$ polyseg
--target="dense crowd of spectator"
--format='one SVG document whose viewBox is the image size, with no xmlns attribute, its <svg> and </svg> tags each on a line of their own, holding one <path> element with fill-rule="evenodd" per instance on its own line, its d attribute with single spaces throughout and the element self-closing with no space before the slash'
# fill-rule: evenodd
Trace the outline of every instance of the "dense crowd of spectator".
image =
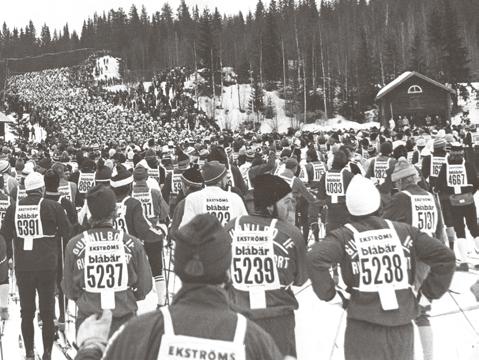
<svg viewBox="0 0 479 360">
<path fill-rule="evenodd" d="M 218 128 L 202 110 L 196 108 L 194 100 L 184 89 L 184 84 L 189 75 L 185 68 L 177 68 L 156 75 L 146 90 L 142 82 L 135 88 L 115 92 L 106 90 L 94 79 L 98 66 L 96 59 L 92 57 L 78 67 L 54 69 L 16 75 L 9 78 L 7 88 L 7 97 L 8 111 L 17 113 L 17 119 L 22 119 L 25 113 L 31 114 L 27 120 L 20 120 L 17 126 L 17 132 L 21 137 L 28 139 L 32 124 L 38 123 L 48 134 L 47 143 L 54 144 L 62 142 L 82 141 L 84 145 L 105 144 L 112 140 L 136 144 L 142 144 L 152 137 L 160 141 L 165 141 L 197 136 L 200 138 Z"/>
</svg>

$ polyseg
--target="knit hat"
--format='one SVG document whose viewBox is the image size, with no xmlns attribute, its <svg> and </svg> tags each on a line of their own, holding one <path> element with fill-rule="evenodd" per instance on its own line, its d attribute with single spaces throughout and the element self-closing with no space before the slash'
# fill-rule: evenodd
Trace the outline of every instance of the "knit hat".
<svg viewBox="0 0 479 360">
<path fill-rule="evenodd" d="M 109 157 L 110 158 L 111 158 L 116 154 L 116 150 L 114 149 L 109 149 L 108 153 Z"/>
<path fill-rule="evenodd" d="M 86 199 L 89 212 L 91 213 L 92 219 L 105 219 L 111 216 L 115 213 L 116 207 L 116 198 L 115 194 L 111 188 L 101 185 L 96 185 L 90 189 L 86 195 Z"/>
<path fill-rule="evenodd" d="M 118 165 L 112 173 L 112 177 L 110 180 L 110 184 L 113 188 L 117 188 L 129 185 L 133 182 L 133 177 L 129 171 L 122 165 Z"/>
<path fill-rule="evenodd" d="M 0 173 L 3 174 L 9 172 L 10 168 L 10 164 L 9 163 L 7 160 L 0 160 Z"/>
<path fill-rule="evenodd" d="M 156 154 L 154 150 L 152 149 L 148 149 L 145 153 L 145 159 L 154 158 L 156 158 Z"/>
<path fill-rule="evenodd" d="M 52 170 L 48 170 L 44 175 L 45 188 L 46 192 L 57 193 L 59 185 L 60 180 L 59 176 L 56 172 Z"/>
<path fill-rule="evenodd" d="M 203 181 L 204 181 L 201 173 L 198 169 L 194 168 L 191 168 L 183 172 L 182 176 L 181 176 L 183 181 L 188 185 L 195 188 L 201 188 L 203 185 Z"/>
<path fill-rule="evenodd" d="M 231 241 L 228 235 L 221 225 L 217 218 L 209 214 L 202 214 L 196 216 L 187 224 L 171 235 L 176 243 L 175 252 L 174 271 L 184 283 L 220 284 L 225 282 L 227 278 L 226 271 L 230 268 L 232 255 L 231 248 Z"/>
<path fill-rule="evenodd" d="M 394 182 L 398 181 L 401 179 L 411 176 L 417 175 L 417 172 L 413 165 L 411 165 L 405 157 L 400 157 L 397 162 L 395 166 L 394 170 L 391 176 L 391 180 Z"/>
<path fill-rule="evenodd" d="M 294 158 L 288 158 L 285 163 L 285 167 L 290 170 L 293 169 L 298 166 L 298 161 Z"/>
<path fill-rule="evenodd" d="M 22 171 L 22 175 L 25 176 L 25 177 L 34 172 L 34 164 L 30 161 L 26 163 Z"/>
<path fill-rule="evenodd" d="M 434 149 L 443 149 L 447 146 L 446 141 L 444 138 L 438 138 L 434 140 L 433 145 Z"/>
<path fill-rule="evenodd" d="M 291 192 L 292 190 L 288 183 L 281 178 L 277 176 L 269 174 L 263 174 L 255 177 L 253 181 L 254 188 L 253 193 L 255 207 L 258 209 L 263 209 L 274 204 L 281 199 Z"/>
<path fill-rule="evenodd" d="M 50 168 L 52 163 L 50 158 L 46 157 L 45 157 L 41 159 L 40 159 L 37 164 L 40 168 L 47 170 Z"/>
<path fill-rule="evenodd" d="M 451 143 L 451 149 L 449 150 L 454 151 L 463 151 L 464 147 L 463 149 L 463 144 L 459 142 L 455 142 Z"/>
<path fill-rule="evenodd" d="M 393 146 L 391 142 L 387 141 L 380 145 L 380 153 L 384 155 L 388 155 L 392 153 L 393 149 Z"/>
<path fill-rule="evenodd" d="M 24 161 L 22 160 L 24 159 L 17 159 L 15 163 L 15 169 L 17 173 L 21 172 L 23 169 L 25 165 Z"/>
<path fill-rule="evenodd" d="M 426 145 L 426 141 L 423 137 L 419 137 L 421 138 L 418 138 L 416 143 L 417 147 L 425 147 Z"/>
<path fill-rule="evenodd" d="M 287 148 L 283 149 L 280 155 L 281 158 L 286 157 L 288 157 L 288 159 L 291 155 L 291 149 Z"/>
<path fill-rule="evenodd" d="M 39 189 L 45 186 L 44 178 L 43 177 L 40 173 L 36 172 L 31 172 L 25 179 L 25 190 L 28 191 Z"/>
<path fill-rule="evenodd" d="M 103 165 L 98 167 L 95 174 L 95 182 L 98 183 L 109 183 L 112 175 L 112 170 L 108 167 Z"/>
<path fill-rule="evenodd" d="M 187 169 L 190 163 L 190 159 L 184 152 L 180 152 L 178 156 L 178 169 L 182 169 L 183 170 Z"/>
<path fill-rule="evenodd" d="M 146 168 L 140 165 L 138 166 L 136 166 L 133 172 L 133 178 L 135 181 L 139 181 L 146 180 L 148 177 L 148 172 Z"/>
<path fill-rule="evenodd" d="M 226 174 L 227 170 L 224 164 L 222 164 L 217 161 L 209 161 L 211 162 L 206 162 L 203 166 L 201 170 L 201 173 L 204 180 L 205 184 L 210 184 L 215 183 L 222 179 Z"/>
<path fill-rule="evenodd" d="M 381 201 L 380 193 L 372 181 L 358 174 L 353 177 L 346 192 L 346 205 L 350 214 L 354 216 L 363 216 L 372 214 L 379 209 Z"/>
</svg>

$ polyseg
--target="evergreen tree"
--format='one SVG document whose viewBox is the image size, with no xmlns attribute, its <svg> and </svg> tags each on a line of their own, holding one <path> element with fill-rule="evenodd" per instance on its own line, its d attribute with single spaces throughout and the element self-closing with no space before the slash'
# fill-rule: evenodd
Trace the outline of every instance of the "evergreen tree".
<svg viewBox="0 0 479 360">
<path fill-rule="evenodd" d="M 51 43 L 51 36 L 49 28 L 45 23 L 42 27 L 41 31 L 40 40 L 40 45 L 42 49 L 43 50 L 48 51 L 50 47 Z"/>
<path fill-rule="evenodd" d="M 265 21 L 265 27 L 262 44 L 263 44 L 263 56 L 264 76 L 265 80 L 273 81 L 281 79 L 282 69 L 281 49 L 278 36 L 279 32 L 277 26 L 276 19 L 278 16 L 275 0 L 271 0 L 270 6 Z"/>
<path fill-rule="evenodd" d="M 256 115 L 256 118 L 258 122 L 260 114 L 264 111 L 264 92 L 259 81 L 255 80 L 254 79 L 252 85 L 251 89 L 250 98 L 248 103 L 248 107 L 250 111 Z"/>
<path fill-rule="evenodd" d="M 422 35 L 418 30 L 414 36 L 414 40 L 410 49 L 409 70 L 414 71 L 421 73 L 425 73 L 425 66 L 424 53 L 423 46 Z"/>
</svg>

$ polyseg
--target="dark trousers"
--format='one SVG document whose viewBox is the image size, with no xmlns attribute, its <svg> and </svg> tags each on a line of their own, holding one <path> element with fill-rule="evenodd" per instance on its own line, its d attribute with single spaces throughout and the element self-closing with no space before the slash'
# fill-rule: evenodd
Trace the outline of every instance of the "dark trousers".
<svg viewBox="0 0 479 360">
<path fill-rule="evenodd" d="M 473 237 L 479 236 L 479 228 L 477 224 L 477 220 L 476 209 L 475 204 L 465 206 L 458 206 L 452 207 L 452 212 L 451 212 L 453 223 L 454 229 L 456 233 L 457 238 L 465 238 L 465 230 L 464 219 L 470 232 Z"/>
<path fill-rule="evenodd" d="M 35 304 L 36 293 L 38 293 L 40 314 L 42 322 L 42 332 L 44 352 L 48 352 L 52 349 L 54 338 L 54 312 L 55 298 L 56 270 L 51 271 L 16 271 L 17 284 L 19 293 L 21 310 L 21 328 L 26 352 L 30 352 L 34 350 L 34 327 L 33 323 L 36 310 L 36 302 Z"/>
<path fill-rule="evenodd" d="M 288 356 L 296 357 L 295 327 L 295 320 L 294 311 L 285 315 L 268 318 L 253 319 L 253 321 L 271 335 L 283 356 Z"/>
<path fill-rule="evenodd" d="M 162 242 L 144 242 L 144 248 L 149 261 L 152 272 L 153 277 L 157 277 L 162 275 L 163 271 L 162 252 Z"/>
<path fill-rule="evenodd" d="M 352 319 L 348 319 L 346 328 L 344 349 L 345 353 L 345 360 L 414 360 L 414 332 L 412 324 L 389 327 Z"/>
</svg>

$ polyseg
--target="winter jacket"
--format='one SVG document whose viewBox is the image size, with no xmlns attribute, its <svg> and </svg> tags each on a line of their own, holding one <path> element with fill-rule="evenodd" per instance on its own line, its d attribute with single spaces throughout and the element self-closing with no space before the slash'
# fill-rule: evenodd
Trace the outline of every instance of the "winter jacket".
<svg viewBox="0 0 479 360">
<path fill-rule="evenodd" d="M 4 237 L 10 250 L 8 251 L 11 255 L 12 241 L 14 242 L 15 269 L 18 271 L 39 271 L 56 270 L 58 264 L 59 240 L 61 236 L 64 239 L 70 239 L 72 232 L 72 227 L 62 207 L 58 202 L 48 199 L 43 199 L 39 192 L 27 194 L 25 199 L 20 200 L 19 205 L 38 205 L 41 200 L 40 211 L 40 216 L 44 237 L 33 240 L 33 246 L 32 250 L 24 250 L 24 238 L 18 236 L 15 224 L 16 203 L 12 203 L 7 210 L 0 232 Z"/>
<path fill-rule="evenodd" d="M 231 310 L 224 290 L 216 286 L 197 284 L 184 284 L 178 293 L 169 309 L 173 323 L 173 327 L 176 334 L 211 339 L 229 341 L 233 339 L 238 316 L 235 312 Z M 157 360 L 161 342 L 164 332 L 163 314 L 159 311 L 154 311 L 140 316 L 132 320 L 115 336 L 111 340 L 104 358 L 108 360 Z M 247 321 L 245 341 L 246 360 L 280 360 L 282 356 L 270 335 L 251 321 Z"/>
<path fill-rule="evenodd" d="M 348 318 L 386 326 L 398 326 L 407 324 L 418 316 L 418 306 L 416 298 L 411 288 L 415 279 L 416 261 L 419 260 L 430 266 L 430 272 L 422 284 L 421 291 L 424 296 L 431 300 L 440 298 L 448 289 L 454 273 L 455 265 L 454 253 L 443 244 L 407 224 L 395 222 L 391 223 L 400 240 L 405 260 L 393 265 L 394 271 L 380 273 L 380 266 L 374 265 L 375 261 L 359 261 L 359 256 L 352 230 L 345 226 L 334 231 L 323 241 L 314 245 L 312 249 L 308 254 L 308 269 L 314 291 L 321 300 L 330 301 L 336 294 L 335 284 L 330 274 L 329 270 L 332 265 L 339 263 L 341 268 L 342 278 L 351 296 L 348 308 Z M 380 285 L 387 276 L 393 276 L 397 280 L 406 280 L 409 286 L 394 291 L 397 299 L 398 309 L 389 311 L 383 310 L 378 292 L 367 292 L 358 290 L 360 279 Z M 376 216 L 368 216 L 350 224 L 360 233 L 372 230 L 388 229 L 388 222 Z M 377 259 L 384 265 L 392 264 L 391 256 L 377 255 L 372 258 Z M 396 265 L 401 265 L 407 268 L 406 273 Z M 373 251 L 378 252 L 383 250 L 371 247 Z M 384 260 L 389 257 L 389 261 Z"/>
<path fill-rule="evenodd" d="M 138 308 L 136 302 L 145 298 L 152 288 L 152 275 L 149 263 L 142 245 L 138 239 L 124 232 L 123 237 L 123 242 L 127 261 L 128 273 L 128 289 L 124 291 L 115 292 L 115 308 L 113 311 L 113 317 L 120 317 L 136 312 Z M 67 298 L 76 302 L 79 311 L 84 318 L 101 311 L 100 298 L 100 294 L 96 293 L 89 293 L 85 291 L 85 276 L 84 272 L 85 256 L 85 243 L 84 234 L 82 233 L 71 239 L 68 243 L 65 255 L 65 264 L 62 283 L 62 288 Z M 104 226 L 91 229 L 86 232 L 93 236 L 100 242 L 109 238 L 120 232 L 106 225 Z"/>
<path fill-rule="evenodd" d="M 298 303 L 290 286 L 302 286 L 308 278 L 306 266 L 306 252 L 304 239 L 299 229 L 283 221 L 278 220 L 275 226 L 276 230 L 276 235 L 274 238 L 274 248 L 275 262 L 278 272 L 279 280 L 281 288 L 277 290 L 266 290 L 266 301 L 267 307 L 263 309 L 251 309 L 248 292 L 238 290 L 231 287 L 229 290 L 231 300 L 237 310 L 251 319 L 276 317 L 287 314 L 298 308 Z M 267 217 L 257 216 L 244 216 L 240 218 L 239 225 L 245 229 L 254 229 L 258 231 L 267 231 L 273 219 Z M 234 233 L 236 219 L 226 224 L 225 229 L 232 237 Z"/>
<path fill-rule="evenodd" d="M 151 189 L 147 186 L 146 182 L 137 183 L 133 186 L 132 195 L 134 198 L 136 193 L 147 193 L 151 192 L 151 199 L 152 203 L 149 205 L 147 203 L 144 205 L 142 203 L 142 209 L 144 210 L 144 214 L 148 219 L 154 226 L 158 225 L 160 222 L 164 222 L 168 216 L 168 205 L 165 201 L 160 190 L 155 189 Z M 149 217 L 145 215 L 147 215 L 146 208 L 145 206 L 150 206 L 151 206 L 151 212 L 153 216 Z"/>
</svg>

